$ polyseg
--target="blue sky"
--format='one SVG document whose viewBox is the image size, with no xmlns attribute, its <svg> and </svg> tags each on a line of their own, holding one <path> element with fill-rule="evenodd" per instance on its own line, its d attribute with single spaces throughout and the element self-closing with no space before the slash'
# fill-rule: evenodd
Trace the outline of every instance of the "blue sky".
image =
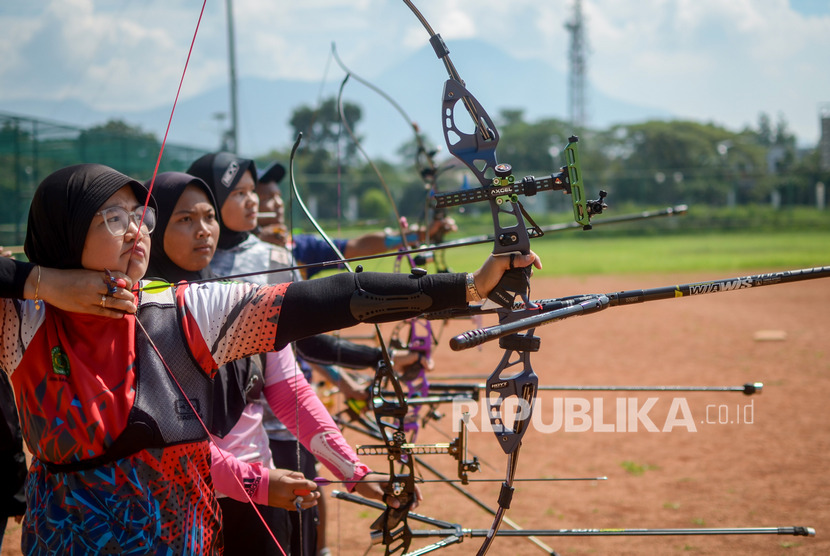
<svg viewBox="0 0 830 556">
<path fill-rule="evenodd" d="M 682 118 L 714 122 L 736 130 L 756 124 L 759 112 L 783 116 L 802 144 L 815 144 L 819 137 L 818 111 L 830 102 L 830 0 L 583 0 L 589 42 L 588 77 L 592 85 L 605 93 L 627 101 L 664 109 Z M 0 83 L 0 111 L 7 100 L 35 97 L 55 103 L 50 118 L 61 121 L 61 104 L 75 98 L 112 112 L 172 104 L 202 3 L 198 0 L 29 0 L 0 4 Z M 427 33 L 401 0 L 306 0 L 297 3 L 268 0 L 234 0 L 238 75 L 320 81 L 327 70 L 332 41 L 347 64 L 367 79 L 400 62 L 427 42 Z M 476 38 L 496 43 L 516 57 L 537 59 L 566 72 L 568 38 L 562 26 L 571 16 L 572 0 L 419 0 L 414 3 L 445 40 Z M 202 20 L 182 94 L 191 95 L 227 82 L 227 54 L 224 0 L 210 0 Z M 511 75 L 511 79 L 533 78 Z"/>
</svg>

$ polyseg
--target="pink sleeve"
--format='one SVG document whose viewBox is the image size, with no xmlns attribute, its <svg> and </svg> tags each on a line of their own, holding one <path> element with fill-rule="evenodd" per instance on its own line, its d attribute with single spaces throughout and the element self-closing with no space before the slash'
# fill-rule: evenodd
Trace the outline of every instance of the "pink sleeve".
<svg viewBox="0 0 830 556">
<path fill-rule="evenodd" d="M 296 436 L 304 446 L 340 480 L 355 481 L 362 479 L 370 470 L 367 466 L 361 463 L 353 450 L 348 444 L 322 402 L 302 375 L 266 386 L 264 390 L 265 396 L 276 417 Z M 355 483 L 346 483 L 349 490 L 354 489 Z"/>
<path fill-rule="evenodd" d="M 233 454 L 222 449 L 210 442 L 211 456 L 211 474 L 215 490 L 237 501 L 248 502 L 248 496 L 258 505 L 268 505 L 269 470 L 257 462 L 251 463 L 240 461 Z"/>
</svg>

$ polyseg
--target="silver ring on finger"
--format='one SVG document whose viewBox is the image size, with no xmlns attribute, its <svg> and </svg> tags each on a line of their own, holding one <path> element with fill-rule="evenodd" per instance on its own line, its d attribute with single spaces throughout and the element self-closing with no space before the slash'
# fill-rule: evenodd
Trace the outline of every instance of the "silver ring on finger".
<svg viewBox="0 0 830 556">
<path fill-rule="evenodd" d="M 105 304 L 107 296 L 106 295 L 102 295 L 101 298 L 101 302 L 100 304 L 102 308 L 106 308 Z"/>
</svg>

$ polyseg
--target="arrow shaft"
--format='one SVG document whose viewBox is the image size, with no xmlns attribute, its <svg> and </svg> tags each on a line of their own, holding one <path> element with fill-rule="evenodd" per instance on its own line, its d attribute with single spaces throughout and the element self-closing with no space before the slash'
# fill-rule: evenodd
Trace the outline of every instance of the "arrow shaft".
<svg viewBox="0 0 830 556">
<path fill-rule="evenodd" d="M 539 386 L 537 390 L 552 391 L 606 391 L 615 392 L 619 391 L 654 392 L 738 392 L 746 394 L 761 393 L 764 383 L 754 382 L 739 386 L 691 386 L 669 385 L 641 386 L 609 385 L 551 385 Z M 441 392 L 452 392 L 454 396 L 461 398 L 465 395 L 470 396 L 467 392 L 484 389 L 486 384 L 442 383 L 431 382 L 429 390 Z"/>
<path fill-rule="evenodd" d="M 497 536 L 520 537 L 531 535 L 536 536 L 677 536 L 734 535 L 779 535 L 802 536 L 814 536 L 816 531 L 811 527 L 748 527 L 746 528 L 709 528 L 629 529 L 618 529 L 614 528 L 602 529 L 539 529 L 518 531 L 508 530 L 495 532 Z M 433 530 L 412 530 L 412 537 L 435 537 L 457 535 L 460 530 L 453 528 Z M 460 533 L 464 536 L 471 537 L 486 537 L 490 533 L 490 529 L 461 529 Z"/>
</svg>

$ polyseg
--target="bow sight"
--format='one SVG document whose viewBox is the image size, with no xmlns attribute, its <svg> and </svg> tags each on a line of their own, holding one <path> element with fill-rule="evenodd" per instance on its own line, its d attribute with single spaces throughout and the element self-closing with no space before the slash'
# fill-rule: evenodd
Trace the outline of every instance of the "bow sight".
<svg viewBox="0 0 830 556">
<path fill-rule="evenodd" d="M 591 229 L 590 217 L 601 213 L 607 207 L 604 202 L 605 192 L 601 191 L 598 200 L 586 200 L 581 174 L 576 136 L 571 136 L 565 150 L 567 164 L 560 171 L 544 178 L 526 177 L 517 183 L 513 175 L 511 165 L 497 162 L 496 150 L 500 136 L 489 115 L 476 98 L 468 91 L 449 58 L 449 51 L 440 36 L 434 33 L 422 18 L 431 34 L 430 41 L 438 57 L 443 59 L 450 76 L 444 85 L 442 108 L 443 133 L 450 152 L 470 169 L 482 186 L 478 188 L 435 194 L 434 201 L 436 209 L 484 201 L 489 201 L 494 226 L 495 236 L 493 254 L 500 255 L 515 253 L 527 254 L 530 250 L 530 239 L 543 236 L 544 232 L 527 213 L 519 200 L 520 195 L 532 196 L 541 191 L 559 190 L 572 196 L 574 220 L 586 230 Z M 489 297 L 503 307 L 510 307 L 517 295 L 527 302 L 531 269 L 527 267 L 510 271 Z M 460 101 L 476 126 L 472 133 L 465 133 L 456 123 L 456 109 Z M 525 219 L 532 225 L 528 228 Z"/>
<path fill-rule="evenodd" d="M 477 168 L 469 150 L 464 148 L 464 144 L 470 141 L 469 137 L 458 142 L 461 147 L 450 146 L 450 151 L 469 166 L 483 183 L 482 187 L 435 194 L 434 199 L 435 208 L 439 209 L 484 201 L 489 201 L 495 230 L 493 254 L 527 253 L 530 249 L 530 239 L 544 236 L 544 231 L 527 212 L 519 200 L 520 195 L 533 196 L 542 191 L 561 191 L 572 196 L 574 220 L 585 230 L 593 229 L 590 220 L 591 216 L 602 213 L 607 206 L 604 202 L 606 191 L 600 191 L 598 200 L 586 200 L 583 187 L 577 147 L 579 138 L 571 136 L 565 150 L 568 162 L 560 171 L 543 178 L 528 176 L 517 182 L 508 163 L 493 164 L 493 178 L 489 179 Z M 492 299 L 504 307 L 509 307 L 516 296 L 508 297 L 502 296 L 503 287 L 499 287 L 492 295 Z M 524 287 L 517 291 L 522 297 L 526 297 L 527 284 L 525 279 Z M 529 267 L 520 271 L 529 278 Z M 498 136 L 494 131 L 494 142 Z M 449 132 L 445 131 L 449 142 Z M 457 153 L 454 148 L 460 149 Z"/>
<path fill-rule="evenodd" d="M 436 194 L 434 198 L 435 208 L 444 208 L 494 199 L 500 207 L 506 202 L 519 203 L 519 195 L 533 196 L 542 191 L 560 191 L 573 196 L 574 221 L 582 225 L 584 230 L 591 230 L 590 216 L 602 213 L 607 206 L 603 200 L 607 195 L 605 191 L 600 191 L 598 200 L 585 200 L 584 190 L 580 176 L 581 172 L 577 147 L 579 137 L 571 136 L 564 150 L 567 156 L 568 162 L 560 171 L 544 178 L 537 178 L 533 176 L 527 176 L 517 183 L 512 173 L 512 167 L 505 163 L 497 164 L 493 169 L 495 177 L 491 180 L 484 179 L 485 185 L 479 188 L 466 189 Z M 497 237 L 498 242 L 504 249 L 519 242 L 515 233 Z M 521 213 L 533 224 L 533 228 L 526 229 L 530 238 L 539 237 L 545 233 L 532 220 L 522 208 Z M 471 167 L 478 173 L 476 167 Z"/>
</svg>

